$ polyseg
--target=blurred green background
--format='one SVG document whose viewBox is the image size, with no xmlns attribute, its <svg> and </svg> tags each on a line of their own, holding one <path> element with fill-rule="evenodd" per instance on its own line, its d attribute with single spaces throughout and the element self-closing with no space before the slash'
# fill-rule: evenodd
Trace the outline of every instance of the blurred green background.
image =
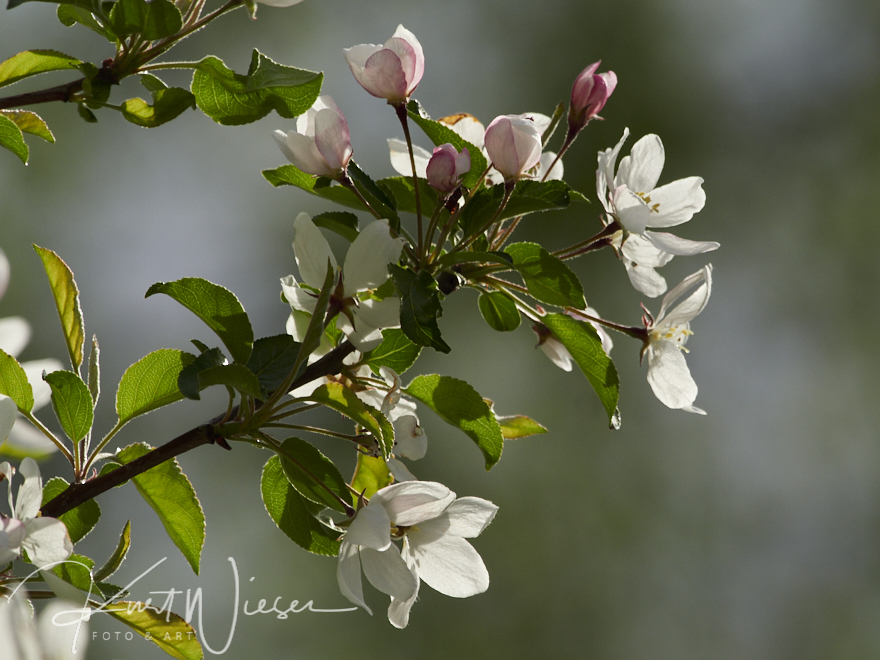
<svg viewBox="0 0 880 660">
<path fill-rule="evenodd" d="M 624 129 L 661 135 L 668 155 L 662 183 L 693 174 L 704 177 L 708 204 L 678 235 L 722 243 L 718 253 L 674 261 L 662 271 L 671 285 L 709 260 L 716 266 L 713 299 L 695 324 L 688 359 L 707 418 L 668 410 L 653 397 L 638 362 L 638 344 L 618 335 L 613 353 L 621 375 L 623 428 L 610 432 L 582 375 L 559 372 L 534 346 L 536 338 L 525 326 L 511 335 L 494 334 L 478 316 L 473 291 L 450 296 L 441 326 L 452 355 L 425 354 L 412 373 L 439 371 L 469 381 L 504 414 L 525 413 L 549 426 L 551 434 L 507 443 L 502 461 L 488 475 L 472 442 L 425 411 L 421 418 L 430 440 L 428 457 L 411 466 L 418 475 L 499 504 L 496 522 L 474 543 L 492 574 L 488 593 L 458 602 L 423 587 L 408 628 L 398 632 L 385 619 L 386 596 L 367 588 L 374 615 L 301 613 L 285 620 L 240 614 L 226 657 L 341 658 L 756 658 L 864 658 L 880 656 L 880 454 L 876 348 L 880 169 L 880 5 L 870 0 L 646 1 L 441 2 L 310 0 L 290 9 L 260 8 L 256 22 L 239 10 L 173 50 L 174 59 L 197 59 L 209 52 L 244 72 L 254 47 L 279 62 L 326 72 L 325 89 L 348 117 L 356 160 L 375 177 L 392 175 L 384 140 L 401 134 L 391 109 L 362 91 L 347 69 L 340 50 L 361 43 L 382 43 L 401 22 L 421 40 L 427 72 L 415 95 L 435 118 L 466 110 L 487 123 L 498 114 L 553 110 L 583 67 L 599 58 L 620 77 L 615 95 L 565 159 L 566 180 L 595 201 L 564 214 L 533 216 L 521 233 L 557 250 L 598 227 L 594 187 L 597 151 L 614 145 Z M 0 154 L 0 244 L 12 263 L 12 283 L 0 306 L 0 316 L 25 315 L 36 329 L 23 360 L 65 355 L 50 292 L 31 242 L 56 250 L 76 272 L 88 331 L 101 342 L 104 391 L 97 428 L 112 426 L 114 385 L 128 365 L 158 347 L 184 348 L 209 332 L 172 300 L 142 297 L 153 282 L 200 275 L 236 291 L 261 336 L 282 332 L 286 315 L 277 279 L 294 271 L 291 224 L 297 212 L 327 210 L 301 191 L 269 187 L 259 172 L 284 163 L 270 132 L 294 126 L 275 115 L 245 127 L 223 128 L 196 112 L 148 132 L 105 110 L 96 126 L 80 122 L 73 106 L 36 107 L 58 138 L 54 146 L 30 138 L 31 162 L 25 169 L 11 154 Z M 257 481 L 266 455 L 237 445 L 231 453 L 205 447 L 180 459 L 202 500 L 209 521 L 201 575 L 195 577 L 131 486 L 102 496 L 103 522 L 77 549 L 103 563 L 126 519 L 133 518 L 133 550 L 115 581 L 131 581 L 165 555 L 168 559 L 132 589 L 143 600 L 153 591 L 204 589 L 203 632 L 214 651 L 224 647 L 233 616 L 233 556 L 241 579 L 240 601 L 312 599 L 320 609 L 349 606 L 336 587 L 334 561 L 309 555 L 292 544 L 264 514 Z M 35 2 L 1 14 L 0 60 L 28 48 L 54 48 L 98 63 L 113 52 L 84 28 L 65 29 L 54 19 L 54 5 Z M 622 266 L 604 252 L 577 264 L 590 304 L 615 321 L 638 324 L 643 299 L 630 288 Z M 208 395 L 202 404 L 181 403 L 132 424 L 119 441 L 160 443 L 216 414 L 223 401 Z M 127 629 L 104 617 L 93 619 L 89 659 L 164 657 L 148 643 L 114 638 Z M 113 98 L 145 94 L 130 80 Z M 67 474 L 63 461 L 52 460 L 43 471 Z M 30 88 L 68 79 L 46 76 Z"/>
</svg>

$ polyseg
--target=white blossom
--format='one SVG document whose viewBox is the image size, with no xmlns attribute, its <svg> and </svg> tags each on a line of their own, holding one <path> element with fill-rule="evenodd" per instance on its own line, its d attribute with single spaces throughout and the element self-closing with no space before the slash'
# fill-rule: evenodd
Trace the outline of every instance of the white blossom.
<svg viewBox="0 0 880 660">
<path fill-rule="evenodd" d="M 405 103 L 420 81 L 424 72 L 425 61 L 422 47 L 414 34 L 400 24 L 391 38 L 386 41 L 384 45 L 362 44 L 343 50 L 344 57 L 357 81 L 367 92 L 374 96 L 386 99 L 389 103 L 397 105 Z"/>
<path fill-rule="evenodd" d="M 72 660 L 76 658 L 84 658 L 88 640 L 88 619 L 82 616 L 82 610 L 75 608 L 72 604 L 59 600 L 54 600 L 47 605 L 35 621 L 30 603 L 18 592 L 12 596 L 0 596 L 0 642 L 2 642 L 2 660 Z"/>
</svg>

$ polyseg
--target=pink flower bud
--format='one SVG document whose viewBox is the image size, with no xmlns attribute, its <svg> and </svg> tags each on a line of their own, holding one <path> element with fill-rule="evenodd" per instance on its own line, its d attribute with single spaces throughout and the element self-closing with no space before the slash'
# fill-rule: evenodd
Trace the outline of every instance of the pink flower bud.
<svg viewBox="0 0 880 660">
<path fill-rule="evenodd" d="M 616 87 L 617 83 L 617 75 L 611 71 L 598 74 L 594 73 L 602 61 L 597 61 L 584 69 L 575 81 L 572 90 L 569 118 L 570 130 L 578 131 L 600 112 Z"/>
<path fill-rule="evenodd" d="M 460 178 L 471 169 L 471 161 L 469 151 L 465 148 L 459 153 L 452 144 L 446 143 L 435 148 L 427 166 L 426 177 L 428 182 L 434 189 L 447 194 L 452 192 L 459 186 Z"/>
<path fill-rule="evenodd" d="M 286 133 L 276 129 L 273 136 L 287 159 L 300 170 L 309 174 L 337 178 L 344 172 L 352 155 L 348 125 L 344 116 L 329 96 L 321 96 L 307 112 L 297 118 L 297 130 Z"/>
<path fill-rule="evenodd" d="M 373 96 L 386 99 L 390 104 L 397 105 L 405 103 L 421 80 L 424 72 L 424 56 L 420 43 L 410 31 L 399 25 L 394 34 L 384 45 L 362 44 L 343 51 L 346 60 L 358 83 Z"/>
<path fill-rule="evenodd" d="M 486 130 L 484 144 L 493 165 L 502 175 L 506 181 L 512 181 L 525 177 L 540 161 L 542 150 L 541 136 L 533 120 L 525 115 L 504 115 L 494 119 Z"/>
</svg>

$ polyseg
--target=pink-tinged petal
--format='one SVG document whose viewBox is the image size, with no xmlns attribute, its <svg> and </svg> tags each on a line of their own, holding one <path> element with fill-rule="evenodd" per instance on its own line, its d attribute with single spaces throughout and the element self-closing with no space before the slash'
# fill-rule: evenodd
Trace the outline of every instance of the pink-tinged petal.
<svg viewBox="0 0 880 660">
<path fill-rule="evenodd" d="M 655 187 L 662 171 L 665 160 L 665 153 L 661 140 L 657 135 L 649 134 L 638 140 L 631 149 L 628 170 L 624 175 L 618 170 L 618 185 L 625 184 L 630 190 L 646 193 L 652 191 Z M 623 162 L 620 167 L 623 169 Z"/>
<path fill-rule="evenodd" d="M 10 266 L 7 258 L 2 250 L 0 250 L 0 299 L 4 295 L 8 285 L 10 274 Z"/>
<path fill-rule="evenodd" d="M 417 481 L 391 485 L 380 490 L 371 499 L 371 504 L 376 501 L 386 509 L 389 517 L 394 525 L 409 527 L 440 516 L 455 499 L 455 493 L 442 484 L 434 482 Z"/>
<path fill-rule="evenodd" d="M 384 551 L 379 551 L 368 548 L 361 548 L 360 553 L 363 571 L 368 580 L 376 589 L 399 600 L 408 600 L 416 594 L 418 587 L 418 580 L 411 570 L 407 566 L 396 547 L 392 546 Z"/>
<path fill-rule="evenodd" d="M 476 497 L 461 497 L 448 507 L 443 517 L 447 519 L 449 523 L 445 533 L 449 535 L 467 538 L 473 538 L 481 534 L 492 521 L 498 511 L 498 507 L 488 500 Z"/>
<path fill-rule="evenodd" d="M 508 115 L 497 117 L 487 128 L 485 136 L 485 147 L 494 167 L 503 175 L 506 181 L 516 180 L 524 176 L 540 162 L 542 148 L 541 137 L 533 122 L 522 115 Z"/>
<path fill-rule="evenodd" d="M 29 560 L 37 567 L 41 567 L 63 561 L 69 557 L 73 550 L 73 546 L 69 538 L 65 524 L 58 519 L 41 517 L 26 521 L 27 534 L 25 539 L 22 543 L 22 549 L 27 552 Z"/>
<path fill-rule="evenodd" d="M 350 296 L 356 292 L 369 290 L 377 288 L 386 282 L 390 276 L 388 264 L 396 264 L 400 257 L 404 243 L 402 237 L 392 237 L 387 220 L 378 220 L 367 225 L 354 241 L 348 251 L 343 268 L 345 295 Z"/>
<path fill-rule="evenodd" d="M 387 49 L 382 49 L 370 56 L 365 65 L 362 74 L 358 81 L 367 92 L 374 96 L 385 99 L 393 103 L 398 103 L 404 101 L 406 97 L 407 81 L 406 75 L 399 57 L 394 51 Z"/>
<path fill-rule="evenodd" d="M 277 129 L 272 135 L 284 155 L 294 166 L 305 173 L 320 176 L 329 176 L 334 173 L 330 168 L 326 161 L 317 148 L 314 138 L 291 131 L 285 134 Z"/>
<path fill-rule="evenodd" d="M 328 243 L 319 229 L 312 221 L 309 215 L 305 213 L 300 213 L 294 222 L 295 236 L 293 244 L 296 260 L 302 280 L 311 287 L 320 290 L 326 277 L 329 262 L 335 272 L 337 268 L 337 263 Z"/>
<path fill-rule="evenodd" d="M 485 592 L 489 585 L 489 574 L 479 554 L 465 539 L 456 536 L 442 535 L 436 538 L 424 538 L 428 535 L 419 530 L 408 535 L 420 579 L 437 591 L 451 597 L 464 598 Z"/>
<path fill-rule="evenodd" d="M 361 44 L 348 49 L 343 50 L 344 57 L 357 81 L 361 84 L 361 79 L 363 75 L 363 70 L 368 59 L 374 54 L 382 49 L 383 45 L 367 44 Z"/>
<path fill-rule="evenodd" d="M 366 605 L 363 594 L 363 589 L 361 577 L 361 567 L 358 548 L 350 543 L 343 541 L 340 545 L 337 567 L 337 583 L 343 596 L 356 605 L 364 608 L 368 613 L 372 615 L 370 608 Z"/>
<path fill-rule="evenodd" d="M 23 317 L 8 317 L 0 319 L 0 349 L 13 357 L 17 357 L 27 344 L 31 336 L 31 330 L 30 325 Z"/>
<path fill-rule="evenodd" d="M 340 110 L 333 108 L 328 108 L 319 111 L 315 116 L 315 145 L 331 171 L 340 171 L 345 169 L 352 155 L 349 130 L 346 120 Z"/>
<path fill-rule="evenodd" d="M 605 206 L 607 211 L 610 211 L 607 204 L 607 200 L 608 192 L 613 190 L 617 187 L 614 182 L 617 157 L 624 143 L 629 135 L 629 130 L 625 127 L 623 135 L 615 147 L 599 152 L 598 157 L 597 182 L 597 193 L 599 198 Z"/>
<path fill-rule="evenodd" d="M 414 34 L 399 24 L 391 39 L 386 43 L 386 47 L 395 50 L 403 63 L 403 67 L 407 74 L 407 97 L 413 92 L 422 79 L 424 72 L 425 60 L 422 46 Z M 395 44 L 397 40 L 407 43 L 408 49 L 397 50 Z"/>
<path fill-rule="evenodd" d="M 42 482 L 38 464 L 31 458 L 24 458 L 20 464 L 19 472 L 24 478 L 24 482 L 19 488 L 16 499 L 15 517 L 25 522 L 37 516 L 42 502 Z"/>
<path fill-rule="evenodd" d="M 12 399 L 4 395 L 0 395 L 0 444 L 5 442 L 15 422 L 18 410 L 17 406 Z"/>
<path fill-rule="evenodd" d="M 662 232 L 651 232 L 645 231 L 644 238 L 651 242 L 656 248 L 671 255 L 680 256 L 691 256 L 708 252 L 719 248 L 720 244 L 713 241 L 693 241 L 681 238 L 671 234 Z"/>
<path fill-rule="evenodd" d="M 706 196 L 702 188 L 703 179 L 699 177 L 689 177 L 678 180 L 655 189 L 648 194 L 645 200 L 652 210 L 648 227 L 672 227 L 686 222 L 705 206 Z"/>
<path fill-rule="evenodd" d="M 647 380 L 657 398 L 666 406 L 673 409 L 682 409 L 692 406 L 698 393 L 698 388 L 688 369 L 683 352 L 675 343 L 668 341 L 660 341 L 651 343 L 647 352 L 648 363 Z"/>
<path fill-rule="evenodd" d="M 347 542 L 363 547 L 372 548 L 379 551 L 387 549 L 392 545 L 390 536 L 391 522 L 388 514 L 381 505 L 372 503 L 359 510 L 349 526 L 345 536 Z"/>
</svg>

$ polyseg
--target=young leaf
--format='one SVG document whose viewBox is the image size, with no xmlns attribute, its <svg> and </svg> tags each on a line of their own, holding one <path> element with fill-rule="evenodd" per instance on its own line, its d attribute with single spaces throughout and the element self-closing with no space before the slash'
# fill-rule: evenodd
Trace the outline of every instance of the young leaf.
<svg viewBox="0 0 880 660">
<path fill-rule="evenodd" d="M 617 409 L 619 393 L 619 378 L 614 364 L 602 347 L 601 341 L 596 331 L 590 324 L 579 322 L 564 314 L 548 314 L 540 319 L 567 349 L 586 377 L 599 397 L 611 421 Z"/>
<path fill-rule="evenodd" d="M 182 27 L 182 17 L 179 9 L 170 0 L 152 0 L 148 3 L 144 0 L 118 0 L 112 7 L 110 14 L 110 28 L 119 37 L 123 37 L 133 34 L 139 34 L 147 41 L 162 39 L 176 34 Z"/>
<path fill-rule="evenodd" d="M 51 71 L 64 70 L 75 70 L 82 63 L 75 58 L 53 50 L 29 50 L 17 54 L 1 63 L 0 64 L 0 88 L 28 77 Z"/>
<path fill-rule="evenodd" d="M 358 223 L 358 219 L 356 215 L 348 212 L 326 212 L 312 217 L 312 221 L 316 226 L 325 228 L 338 234 L 350 242 L 353 242 L 359 236 Z"/>
<path fill-rule="evenodd" d="M 487 471 L 500 459 L 503 447 L 503 438 L 500 426 L 489 406 L 479 394 L 466 382 L 437 374 L 416 377 L 403 391 L 410 396 L 426 404 L 448 423 L 460 429 L 477 444 L 484 456 Z"/>
<path fill-rule="evenodd" d="M 381 457 L 372 457 L 364 453 L 358 453 L 357 463 L 352 482 L 352 488 L 366 498 L 370 498 L 380 489 L 391 484 L 393 480 L 385 460 Z M 357 505 L 357 496 L 353 496 L 353 501 Z"/>
<path fill-rule="evenodd" d="M 352 390 L 337 382 L 331 382 L 320 386 L 313 392 L 304 398 L 324 405 L 348 417 L 369 431 L 384 450 L 387 438 L 387 428 L 383 430 L 381 423 L 372 412 L 376 411 L 361 401 Z"/>
<path fill-rule="evenodd" d="M 121 106 L 123 116 L 127 120 L 137 125 L 148 128 L 152 128 L 171 121 L 188 109 L 195 109 L 195 98 L 191 92 L 181 88 L 168 88 L 152 93 L 152 105 L 139 98 L 128 99 Z"/>
<path fill-rule="evenodd" d="M 52 572 L 66 582 L 81 590 L 88 592 L 94 591 L 95 586 L 92 576 L 92 570 L 94 566 L 94 561 L 85 556 L 73 553 L 66 560 L 52 569 Z"/>
<path fill-rule="evenodd" d="M 54 143 L 55 139 L 44 120 L 35 113 L 31 111 L 19 110 L 6 110 L 0 111 L 0 115 L 10 119 L 15 123 L 22 132 L 34 135 L 41 138 L 50 143 Z"/>
<path fill-rule="evenodd" d="M 422 271 L 417 274 L 393 264 L 390 268 L 395 287 L 401 300 L 401 329 L 410 340 L 421 346 L 427 346 L 447 354 L 451 349 L 442 338 L 437 320 L 442 311 L 437 283 L 428 271 Z"/>
<path fill-rule="evenodd" d="M 44 379 L 51 388 L 51 399 L 57 419 L 67 435 L 73 442 L 77 442 L 87 436 L 91 430 L 94 417 L 94 403 L 88 387 L 85 383 L 77 374 L 67 371 L 58 371 L 44 375 Z"/>
<path fill-rule="evenodd" d="M 231 387 L 237 391 L 256 399 L 264 400 L 267 394 L 261 387 L 258 379 L 246 366 L 238 364 L 229 364 L 210 367 L 189 375 L 189 380 L 183 376 L 193 365 L 184 369 L 178 381 L 179 388 L 188 398 L 198 400 L 200 391 L 215 385 L 222 385 Z M 183 391 L 186 386 L 187 392 Z"/>
<path fill-rule="evenodd" d="M 118 570 L 125 558 L 130 547 L 130 541 L 131 525 L 128 520 L 122 532 L 116 548 L 103 567 L 94 573 L 94 580 L 100 583 L 113 575 Z"/>
<path fill-rule="evenodd" d="M 172 282 L 153 284 L 144 295 L 149 297 L 157 293 L 166 294 L 193 312 L 215 332 L 227 348 L 234 361 L 241 364 L 246 364 L 252 350 L 254 337 L 252 327 L 245 311 L 236 296 L 227 289 L 201 278 L 186 278 Z"/>
<path fill-rule="evenodd" d="M 497 331 L 506 332 L 516 330 L 521 323 L 521 315 L 512 299 L 500 291 L 481 292 L 478 302 L 479 309 L 484 319 L 490 327 Z"/>
<path fill-rule="evenodd" d="M 316 503 L 344 514 L 348 509 L 341 503 L 349 500 L 348 490 L 345 481 L 333 462 L 311 444 L 299 438 L 291 437 L 282 442 L 280 457 L 283 470 L 291 485 L 304 497 Z"/>
<path fill-rule="evenodd" d="M 39 255 L 44 265 L 55 300 L 73 370 L 78 372 L 83 360 L 84 332 L 84 326 L 79 297 L 79 292 L 74 279 L 73 273 L 63 260 L 53 251 L 34 245 L 34 249 Z"/>
<path fill-rule="evenodd" d="M 0 112 L 0 147 L 5 148 L 18 156 L 26 166 L 29 155 L 29 150 L 24 140 L 21 129 L 9 118 L 4 113 Z"/>
<path fill-rule="evenodd" d="M 88 370 L 88 385 L 93 401 L 93 405 L 97 404 L 100 393 L 100 368 L 99 364 L 100 352 L 99 345 L 95 335 L 93 335 L 91 349 L 89 357 Z"/>
<path fill-rule="evenodd" d="M 128 368 L 123 375 L 118 387 L 116 399 L 116 408 L 120 423 L 126 423 L 135 417 L 180 400 L 184 398 L 178 387 L 178 378 L 182 369 L 195 360 L 196 355 L 173 349 L 160 349 L 149 354 Z"/>
<path fill-rule="evenodd" d="M 112 42 L 116 40 L 114 35 L 103 27 L 94 17 L 90 11 L 82 7 L 71 4 L 61 4 L 57 9 L 57 16 L 60 22 L 67 27 L 71 27 L 77 23 L 81 24 Z"/>
<path fill-rule="evenodd" d="M 581 309 L 586 307 L 582 285 L 574 272 L 562 261 L 536 243 L 516 243 L 506 247 L 505 250 L 513 259 L 515 269 L 521 275 L 530 295 L 541 302 L 562 307 L 569 306 Z"/>
<path fill-rule="evenodd" d="M 420 354 L 421 347 L 408 339 L 401 329 L 392 328 L 382 330 L 383 340 L 381 345 L 363 355 L 363 362 L 369 366 L 374 373 L 379 374 L 379 369 L 383 366 L 389 367 L 398 374 L 402 374 L 412 366 Z"/>
<path fill-rule="evenodd" d="M 30 413 L 34 406 L 33 391 L 24 370 L 14 357 L 0 350 L 0 394 L 6 395 L 14 401 L 21 412 Z"/>
<path fill-rule="evenodd" d="M 256 121 L 274 110 L 283 118 L 293 118 L 303 113 L 313 105 L 320 92 L 323 74 L 279 65 L 254 49 L 250 68 L 247 76 L 236 74 L 215 57 L 209 56 L 200 61 L 194 73 L 191 88 L 199 108 L 216 122 L 225 125 L 238 125 Z"/>
<path fill-rule="evenodd" d="M 547 429 L 533 420 L 523 415 L 497 417 L 503 436 L 505 440 L 526 437 L 533 435 L 546 433 Z"/>
<path fill-rule="evenodd" d="M 297 544 L 312 553 L 328 556 L 338 556 L 340 533 L 320 522 L 311 512 L 306 500 L 293 488 L 284 473 L 278 456 L 273 456 L 266 464 L 263 470 L 261 480 L 261 494 L 266 509 L 272 519 L 281 530 Z"/>
<path fill-rule="evenodd" d="M 266 392 L 271 393 L 281 385 L 290 373 L 295 363 L 301 345 L 296 343 L 290 335 L 284 334 L 259 339 L 255 341 L 251 356 L 246 366 L 258 379 L 259 383 Z"/>
<path fill-rule="evenodd" d="M 62 514 L 58 518 L 66 525 L 71 542 L 75 544 L 84 538 L 95 526 L 100 519 L 101 509 L 93 498 Z M 45 484 L 43 489 L 41 506 L 43 506 L 67 489 L 69 485 L 62 477 L 54 477 Z"/>
<path fill-rule="evenodd" d="M 181 470 L 176 458 L 165 462 L 139 475 L 132 478 L 140 494 L 157 514 L 170 538 L 182 553 L 196 574 L 199 573 L 200 556 L 205 537 L 205 517 L 197 496 L 190 482 Z M 148 453 L 152 448 L 144 443 L 135 443 L 117 452 L 117 458 L 121 463 L 126 464 Z"/>
<path fill-rule="evenodd" d="M 147 603 L 128 601 L 117 601 L 102 608 L 103 611 L 129 626 L 139 634 L 155 644 L 168 655 L 179 660 L 203 660 L 204 654 L 198 641 L 198 636 L 192 626 L 179 616 L 171 612 L 161 610 Z"/>
</svg>

